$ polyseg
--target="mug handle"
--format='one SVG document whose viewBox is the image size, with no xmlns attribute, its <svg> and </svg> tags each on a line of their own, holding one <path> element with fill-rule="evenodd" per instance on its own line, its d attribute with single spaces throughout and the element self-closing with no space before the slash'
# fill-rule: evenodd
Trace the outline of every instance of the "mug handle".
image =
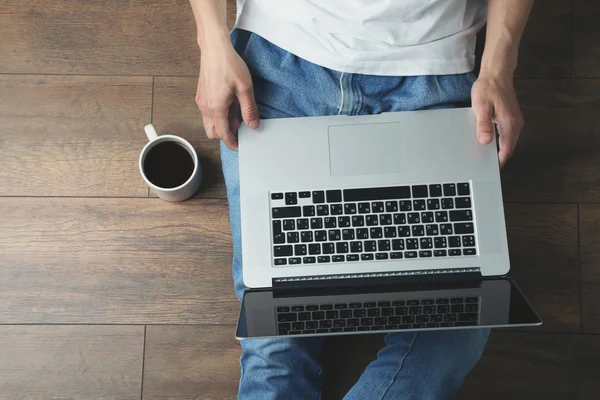
<svg viewBox="0 0 600 400">
<path fill-rule="evenodd" d="M 149 124 L 144 127 L 144 130 L 148 139 L 150 142 L 158 138 L 158 135 L 153 125 L 151 124 Z"/>
</svg>

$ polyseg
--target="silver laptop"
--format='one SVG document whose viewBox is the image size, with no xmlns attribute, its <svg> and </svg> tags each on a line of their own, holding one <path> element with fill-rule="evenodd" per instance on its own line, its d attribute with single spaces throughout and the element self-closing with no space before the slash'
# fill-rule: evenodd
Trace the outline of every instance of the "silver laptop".
<svg viewBox="0 0 600 400">
<path fill-rule="evenodd" d="M 236 334 L 237 339 L 300 336 L 355 334 L 404 331 L 540 325 L 542 320 L 513 281 L 506 276 L 510 267 L 496 144 L 482 145 L 476 139 L 476 118 L 471 108 L 388 113 L 365 116 L 329 116 L 262 120 L 259 130 L 239 129 L 239 161 L 244 284 L 249 288 L 243 299 Z"/>
</svg>

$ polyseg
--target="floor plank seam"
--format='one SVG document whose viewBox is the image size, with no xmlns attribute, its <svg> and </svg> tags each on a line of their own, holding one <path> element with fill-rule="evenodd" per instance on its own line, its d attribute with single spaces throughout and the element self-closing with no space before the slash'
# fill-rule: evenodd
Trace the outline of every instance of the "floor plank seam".
<svg viewBox="0 0 600 400">
<path fill-rule="evenodd" d="M 583 329 L 584 325 L 583 301 L 582 288 L 582 274 L 581 251 L 581 235 L 580 228 L 581 224 L 580 215 L 580 206 L 578 203 L 577 208 L 577 254 L 578 276 L 578 282 L 580 309 L 580 333 L 583 334 L 585 329 Z"/>
<path fill-rule="evenodd" d="M 141 377 L 140 396 L 140 400 L 143 400 L 144 378 L 145 364 L 146 345 L 147 333 L 147 327 L 148 326 L 144 325 L 144 337 L 143 344 L 142 365 Z"/>
</svg>

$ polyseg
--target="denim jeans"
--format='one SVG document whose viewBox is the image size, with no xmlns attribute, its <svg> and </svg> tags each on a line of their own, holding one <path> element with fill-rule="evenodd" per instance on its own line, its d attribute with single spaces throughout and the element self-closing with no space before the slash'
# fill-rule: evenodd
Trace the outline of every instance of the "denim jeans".
<svg viewBox="0 0 600 400">
<path fill-rule="evenodd" d="M 235 48 L 247 64 L 253 79 L 256 102 L 262 119 L 340 114 L 352 115 L 461 106 L 469 103 L 474 76 L 470 73 L 457 75 L 392 77 L 341 73 L 313 64 L 279 48 L 255 34 L 235 29 L 230 35 Z M 385 335 L 386 346 L 378 353 L 377 359 L 368 366 L 359 380 L 347 394 L 344 399 L 370 400 L 381 399 L 451 399 L 481 356 L 489 335 L 489 329 L 475 329 L 438 332 L 396 333 Z M 321 394 L 322 372 L 320 357 L 324 342 L 323 338 L 294 338 L 290 339 L 253 339 L 242 341 L 241 374 L 238 399 L 278 400 L 319 399 Z M 227 187 L 234 252 L 233 261 L 233 274 L 236 294 L 241 300 L 245 287 L 242 278 L 242 272 L 238 154 L 221 144 L 222 165 Z"/>
</svg>

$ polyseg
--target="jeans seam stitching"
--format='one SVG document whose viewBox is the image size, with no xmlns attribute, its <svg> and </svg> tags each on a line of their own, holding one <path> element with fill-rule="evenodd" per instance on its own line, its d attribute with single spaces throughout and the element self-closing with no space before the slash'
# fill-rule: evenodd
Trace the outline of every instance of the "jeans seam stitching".
<svg viewBox="0 0 600 400">
<path fill-rule="evenodd" d="M 340 104 L 337 115 L 340 115 L 343 109 L 344 103 L 344 93 L 343 82 L 344 72 L 341 72 L 339 80 L 340 90 Z"/>
<path fill-rule="evenodd" d="M 408 350 L 402 358 L 397 369 L 392 377 L 392 379 L 380 398 L 380 400 L 383 400 L 385 396 L 386 396 L 393 384 L 396 378 L 396 377 L 401 370 L 404 364 L 405 359 L 409 356 L 419 335 L 419 333 L 416 333 L 412 342 L 409 349 Z"/>
</svg>

